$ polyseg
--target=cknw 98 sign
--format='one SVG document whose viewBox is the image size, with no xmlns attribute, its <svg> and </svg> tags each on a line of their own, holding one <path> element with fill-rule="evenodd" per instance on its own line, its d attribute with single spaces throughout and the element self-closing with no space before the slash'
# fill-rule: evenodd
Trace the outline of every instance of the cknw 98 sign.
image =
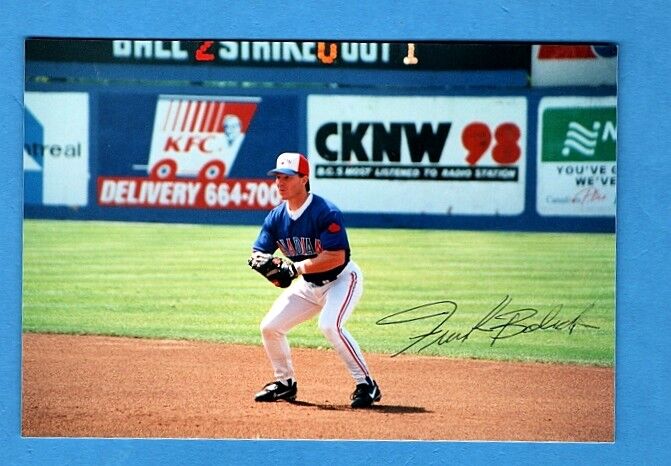
<svg viewBox="0 0 671 466">
<path fill-rule="evenodd" d="M 374 97 L 352 96 L 310 96 L 308 100 L 308 129 L 309 151 L 315 179 L 320 191 L 337 199 L 344 210 L 358 212 L 516 215 L 522 213 L 524 206 L 526 127 L 527 101 L 521 97 Z M 357 196 L 343 198 L 342 192 L 356 192 Z"/>
</svg>

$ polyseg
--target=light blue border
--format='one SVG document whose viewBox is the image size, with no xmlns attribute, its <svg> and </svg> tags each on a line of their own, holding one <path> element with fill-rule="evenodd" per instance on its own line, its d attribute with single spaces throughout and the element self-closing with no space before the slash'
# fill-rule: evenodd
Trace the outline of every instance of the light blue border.
<svg viewBox="0 0 671 466">
<path fill-rule="evenodd" d="M 342 464 L 426 464 L 507 462 L 521 464 L 660 464 L 671 456 L 669 395 L 671 300 L 671 188 L 671 124 L 671 69 L 669 7 L 665 0 L 567 0 L 563 2 L 449 0 L 345 2 L 341 5 L 321 0 L 314 2 L 254 0 L 179 2 L 173 0 L 63 1 L 5 0 L 0 8 L 0 308 L 0 463 L 5 464 L 209 464 L 213 463 Z M 618 198 L 616 444 L 421 442 L 350 442 L 39 439 L 20 439 L 20 339 L 22 176 L 21 165 L 23 66 L 23 42 L 24 36 L 194 38 L 232 37 L 270 39 L 429 39 L 564 41 L 613 41 L 620 44 Z"/>
</svg>

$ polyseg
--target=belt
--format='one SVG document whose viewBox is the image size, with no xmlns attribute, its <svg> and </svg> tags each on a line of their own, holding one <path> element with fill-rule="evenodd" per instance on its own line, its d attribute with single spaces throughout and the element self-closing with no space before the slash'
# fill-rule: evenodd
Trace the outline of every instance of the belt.
<svg viewBox="0 0 671 466">
<path fill-rule="evenodd" d="M 327 277 L 315 280 L 306 278 L 305 276 L 303 277 L 307 282 L 317 286 L 323 286 L 327 284 L 336 280 L 340 274 L 338 273 L 339 274 L 335 274 L 327 276 Z"/>
<path fill-rule="evenodd" d="M 345 269 L 350 262 L 349 260 L 344 264 L 335 269 L 329 271 L 316 274 L 314 274 L 318 277 L 309 277 L 303 274 L 303 277 L 307 282 L 317 286 L 323 286 L 336 280 Z"/>
<path fill-rule="evenodd" d="M 335 280 L 335 279 L 339 277 L 336 275 L 335 277 L 331 278 L 326 278 L 322 280 L 311 280 L 305 279 L 305 281 L 312 284 L 316 286 L 323 286 Z"/>
</svg>

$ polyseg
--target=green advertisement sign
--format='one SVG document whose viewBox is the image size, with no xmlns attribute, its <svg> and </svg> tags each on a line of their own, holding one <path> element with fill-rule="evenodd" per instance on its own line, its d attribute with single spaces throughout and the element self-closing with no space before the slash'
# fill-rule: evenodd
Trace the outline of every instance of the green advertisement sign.
<svg viewBox="0 0 671 466">
<path fill-rule="evenodd" d="M 615 106 L 594 107 L 547 108 L 543 111 L 542 120 L 542 130 L 541 161 L 546 162 L 614 162 L 616 158 L 616 142 L 617 138 L 616 111 Z"/>
</svg>

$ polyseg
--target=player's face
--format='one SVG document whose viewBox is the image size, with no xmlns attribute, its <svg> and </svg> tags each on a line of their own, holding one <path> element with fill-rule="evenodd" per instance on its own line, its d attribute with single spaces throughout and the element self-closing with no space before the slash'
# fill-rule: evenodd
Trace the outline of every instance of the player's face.
<svg viewBox="0 0 671 466">
<path fill-rule="evenodd" d="M 302 196 L 306 193 L 305 184 L 302 177 L 295 175 L 291 175 L 277 174 L 275 181 L 282 199 L 287 200 L 296 198 Z"/>
</svg>

